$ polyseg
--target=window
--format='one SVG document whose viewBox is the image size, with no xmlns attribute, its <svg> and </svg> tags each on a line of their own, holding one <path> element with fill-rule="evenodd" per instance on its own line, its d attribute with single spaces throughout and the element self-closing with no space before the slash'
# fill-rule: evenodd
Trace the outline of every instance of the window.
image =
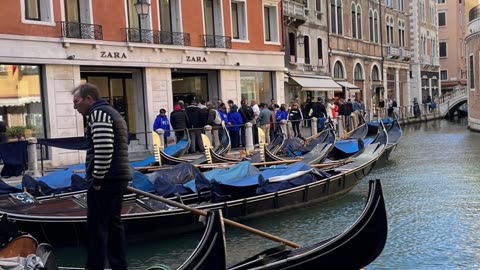
<svg viewBox="0 0 480 270">
<path fill-rule="evenodd" d="M 363 75 L 363 71 L 362 67 L 358 62 L 355 66 L 354 73 L 354 80 L 364 80 Z"/>
<path fill-rule="evenodd" d="M 374 27 L 375 39 L 375 43 L 378 43 L 379 41 L 379 31 L 378 18 L 378 14 L 376 10 L 375 10 L 373 14 L 374 22 Z"/>
<path fill-rule="evenodd" d="M 265 4 L 264 9 L 264 40 L 267 42 L 278 42 L 278 28 L 277 11 L 277 7 L 275 6 L 266 6 Z"/>
<path fill-rule="evenodd" d="M 448 80 L 448 71 L 446 70 L 441 70 L 440 73 L 440 79 L 443 80 Z"/>
<path fill-rule="evenodd" d="M 424 12 L 426 12 L 425 9 L 425 2 L 426 1 L 422 0 L 420 2 L 420 20 L 423 22 L 425 22 L 426 13 Z"/>
<path fill-rule="evenodd" d="M 373 42 L 374 40 L 374 26 L 373 15 L 373 11 L 371 10 L 370 9 L 368 14 L 369 20 L 369 41 Z"/>
<path fill-rule="evenodd" d="M 403 20 L 399 20 L 398 25 L 398 36 L 399 46 L 401 47 L 405 47 L 405 22 Z"/>
<path fill-rule="evenodd" d="M 393 0 L 385 0 L 385 5 L 388 7 L 392 7 L 393 5 L 392 4 Z"/>
<path fill-rule="evenodd" d="M 318 57 L 318 66 L 322 66 L 324 65 L 323 62 L 323 46 L 322 39 L 318 38 L 317 41 Z"/>
<path fill-rule="evenodd" d="M 32 24 L 55 25 L 55 23 L 53 20 L 53 9 L 52 0 L 21 0 L 20 3 L 21 3 L 22 19 L 22 23 Z"/>
<path fill-rule="evenodd" d="M 375 64 L 372 69 L 372 81 L 379 81 L 380 79 L 379 70 L 377 66 Z"/>
<path fill-rule="evenodd" d="M 240 71 L 241 92 L 241 96 L 242 100 L 245 99 L 250 100 L 254 99 L 260 101 L 264 101 L 269 100 L 273 97 L 272 76 L 271 72 L 264 72 L 244 71 Z"/>
<path fill-rule="evenodd" d="M 232 25 L 232 37 L 235 39 L 246 40 L 247 38 L 247 30 L 246 13 L 245 2 L 243 1 L 232 1 L 231 3 Z"/>
<path fill-rule="evenodd" d="M 305 64 L 310 64 L 310 45 L 309 38 L 308 36 L 304 36 L 304 58 Z"/>
<path fill-rule="evenodd" d="M 361 7 L 359 4 L 357 5 L 354 3 L 352 3 L 351 10 L 352 31 L 352 37 L 355 38 L 361 39 L 362 37 L 361 9 Z"/>
<path fill-rule="evenodd" d="M 426 55 L 426 39 L 424 35 L 422 35 L 421 38 L 421 53 L 423 57 Z"/>
<path fill-rule="evenodd" d="M 470 55 L 469 58 L 469 77 L 470 89 L 474 89 L 475 87 L 475 76 L 474 63 L 474 59 L 473 55 Z"/>
<path fill-rule="evenodd" d="M 179 0 L 159 0 L 159 9 L 160 25 L 159 30 L 166 32 L 182 32 L 180 17 L 180 11 Z"/>
<path fill-rule="evenodd" d="M 140 29 L 150 29 L 150 21 L 149 16 L 145 18 L 137 14 L 135 6 L 136 1 L 138 0 L 127 0 L 128 16 L 128 26 L 129 28 Z"/>
<path fill-rule="evenodd" d="M 343 34 L 343 24 L 342 20 L 343 16 L 342 11 L 342 4 L 341 0 L 330 0 L 331 6 L 331 14 L 330 18 L 331 26 L 331 32 L 335 34 L 339 34 L 339 35 Z"/>
<path fill-rule="evenodd" d="M 341 61 L 337 61 L 336 63 L 335 61 L 334 70 L 334 78 L 344 78 L 343 66 L 342 65 L 340 62 Z"/>
<path fill-rule="evenodd" d="M 393 22 L 393 18 L 389 16 L 387 16 L 386 19 L 386 43 L 388 44 L 392 44 L 393 42 L 393 30 L 394 26 Z"/>
<path fill-rule="evenodd" d="M 291 32 L 288 35 L 289 47 L 289 51 L 290 61 L 288 62 L 292 63 L 296 63 L 296 44 L 297 39 L 295 33 Z"/>
<path fill-rule="evenodd" d="M 352 3 L 351 8 L 351 23 L 352 33 L 352 37 L 355 38 L 357 37 L 357 28 L 356 11 L 356 4 L 354 3 Z"/>
<path fill-rule="evenodd" d="M 441 27 L 441 26 L 445 27 L 446 25 L 446 12 L 438 12 L 438 26 Z"/>
<path fill-rule="evenodd" d="M 446 0 L 437 0 L 437 3 L 440 4 L 445 4 L 446 2 Z"/>
<path fill-rule="evenodd" d="M 439 45 L 439 56 L 442 57 L 447 57 L 447 42 L 443 41 L 445 42 L 440 42 Z"/>
<path fill-rule="evenodd" d="M 404 10 L 404 0 L 398 0 L 397 2 L 398 6 L 398 10 L 403 12 Z"/>
<path fill-rule="evenodd" d="M 316 0 L 315 10 L 318 12 L 321 12 L 322 11 L 321 4 L 322 1 L 320 0 Z"/>
<path fill-rule="evenodd" d="M 3 120 L 7 126 L 7 131 L 10 127 L 17 126 L 22 126 L 33 133 L 25 136 L 33 136 L 39 138 L 45 138 L 44 125 L 44 114 L 41 93 L 41 85 L 40 66 L 36 65 L 13 65 L 1 64 L 3 73 L 8 74 L 0 80 L 0 87 L 2 90 L 0 93 L 0 120 Z M 17 138 L 9 138 L 12 139 L 19 139 Z"/>
</svg>

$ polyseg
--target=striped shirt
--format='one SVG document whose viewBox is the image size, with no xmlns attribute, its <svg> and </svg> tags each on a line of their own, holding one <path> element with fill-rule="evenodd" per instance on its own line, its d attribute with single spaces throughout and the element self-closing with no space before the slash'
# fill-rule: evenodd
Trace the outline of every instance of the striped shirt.
<svg viewBox="0 0 480 270">
<path fill-rule="evenodd" d="M 97 109 L 97 110 L 92 111 L 88 117 L 88 123 L 91 130 L 91 134 L 93 142 L 94 157 L 93 160 L 94 165 L 92 174 L 93 178 L 98 179 L 103 179 L 108 172 L 110 168 L 112 160 L 114 150 L 113 146 L 114 142 L 113 121 L 110 115 L 101 110 Z"/>
</svg>

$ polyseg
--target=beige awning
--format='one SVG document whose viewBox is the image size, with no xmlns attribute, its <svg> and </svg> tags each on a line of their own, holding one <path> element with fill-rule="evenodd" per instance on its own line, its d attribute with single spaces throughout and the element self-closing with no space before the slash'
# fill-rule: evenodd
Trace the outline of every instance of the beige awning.
<svg viewBox="0 0 480 270">
<path fill-rule="evenodd" d="M 360 88 L 355 85 L 345 81 L 336 81 L 338 84 L 348 89 L 349 90 L 353 90 L 355 89 L 360 90 L 358 89 Z"/>
<path fill-rule="evenodd" d="M 340 85 L 335 82 L 331 77 L 323 76 L 294 76 L 290 75 L 290 78 L 293 80 L 301 86 L 302 86 L 302 91 L 340 91 L 342 90 Z"/>
</svg>

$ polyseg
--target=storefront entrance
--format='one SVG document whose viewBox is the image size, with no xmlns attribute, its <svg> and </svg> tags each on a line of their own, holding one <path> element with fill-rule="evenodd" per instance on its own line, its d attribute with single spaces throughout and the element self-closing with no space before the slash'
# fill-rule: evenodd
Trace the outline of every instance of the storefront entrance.
<svg viewBox="0 0 480 270">
<path fill-rule="evenodd" d="M 193 70 L 181 70 L 180 69 L 172 71 L 172 85 L 173 99 L 174 105 L 180 101 L 183 101 L 187 105 L 191 103 L 194 99 L 197 103 L 201 101 L 216 101 L 219 97 L 218 76 L 218 72 L 215 70 L 203 71 L 201 72 Z"/>
<path fill-rule="evenodd" d="M 138 113 L 135 107 L 135 100 L 139 99 L 143 100 L 143 91 L 134 92 L 134 76 L 132 72 L 108 72 L 90 71 L 81 69 L 81 78 L 82 82 L 86 82 L 94 84 L 98 87 L 102 98 L 110 103 L 124 118 L 127 123 L 130 139 L 136 139 L 139 131 L 136 123 L 140 120 L 136 117 L 143 117 L 143 115 L 137 115 Z"/>
</svg>

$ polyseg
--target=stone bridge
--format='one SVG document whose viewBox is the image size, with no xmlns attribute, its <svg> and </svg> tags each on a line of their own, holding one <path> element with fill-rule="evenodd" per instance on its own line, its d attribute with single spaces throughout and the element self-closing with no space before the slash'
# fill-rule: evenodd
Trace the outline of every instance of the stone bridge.
<svg viewBox="0 0 480 270">
<path fill-rule="evenodd" d="M 455 112 L 460 106 L 467 102 L 468 96 L 468 90 L 465 88 L 460 88 L 458 89 L 443 95 L 439 97 L 438 108 L 438 110 L 441 116 L 444 117 L 450 114 Z"/>
</svg>

